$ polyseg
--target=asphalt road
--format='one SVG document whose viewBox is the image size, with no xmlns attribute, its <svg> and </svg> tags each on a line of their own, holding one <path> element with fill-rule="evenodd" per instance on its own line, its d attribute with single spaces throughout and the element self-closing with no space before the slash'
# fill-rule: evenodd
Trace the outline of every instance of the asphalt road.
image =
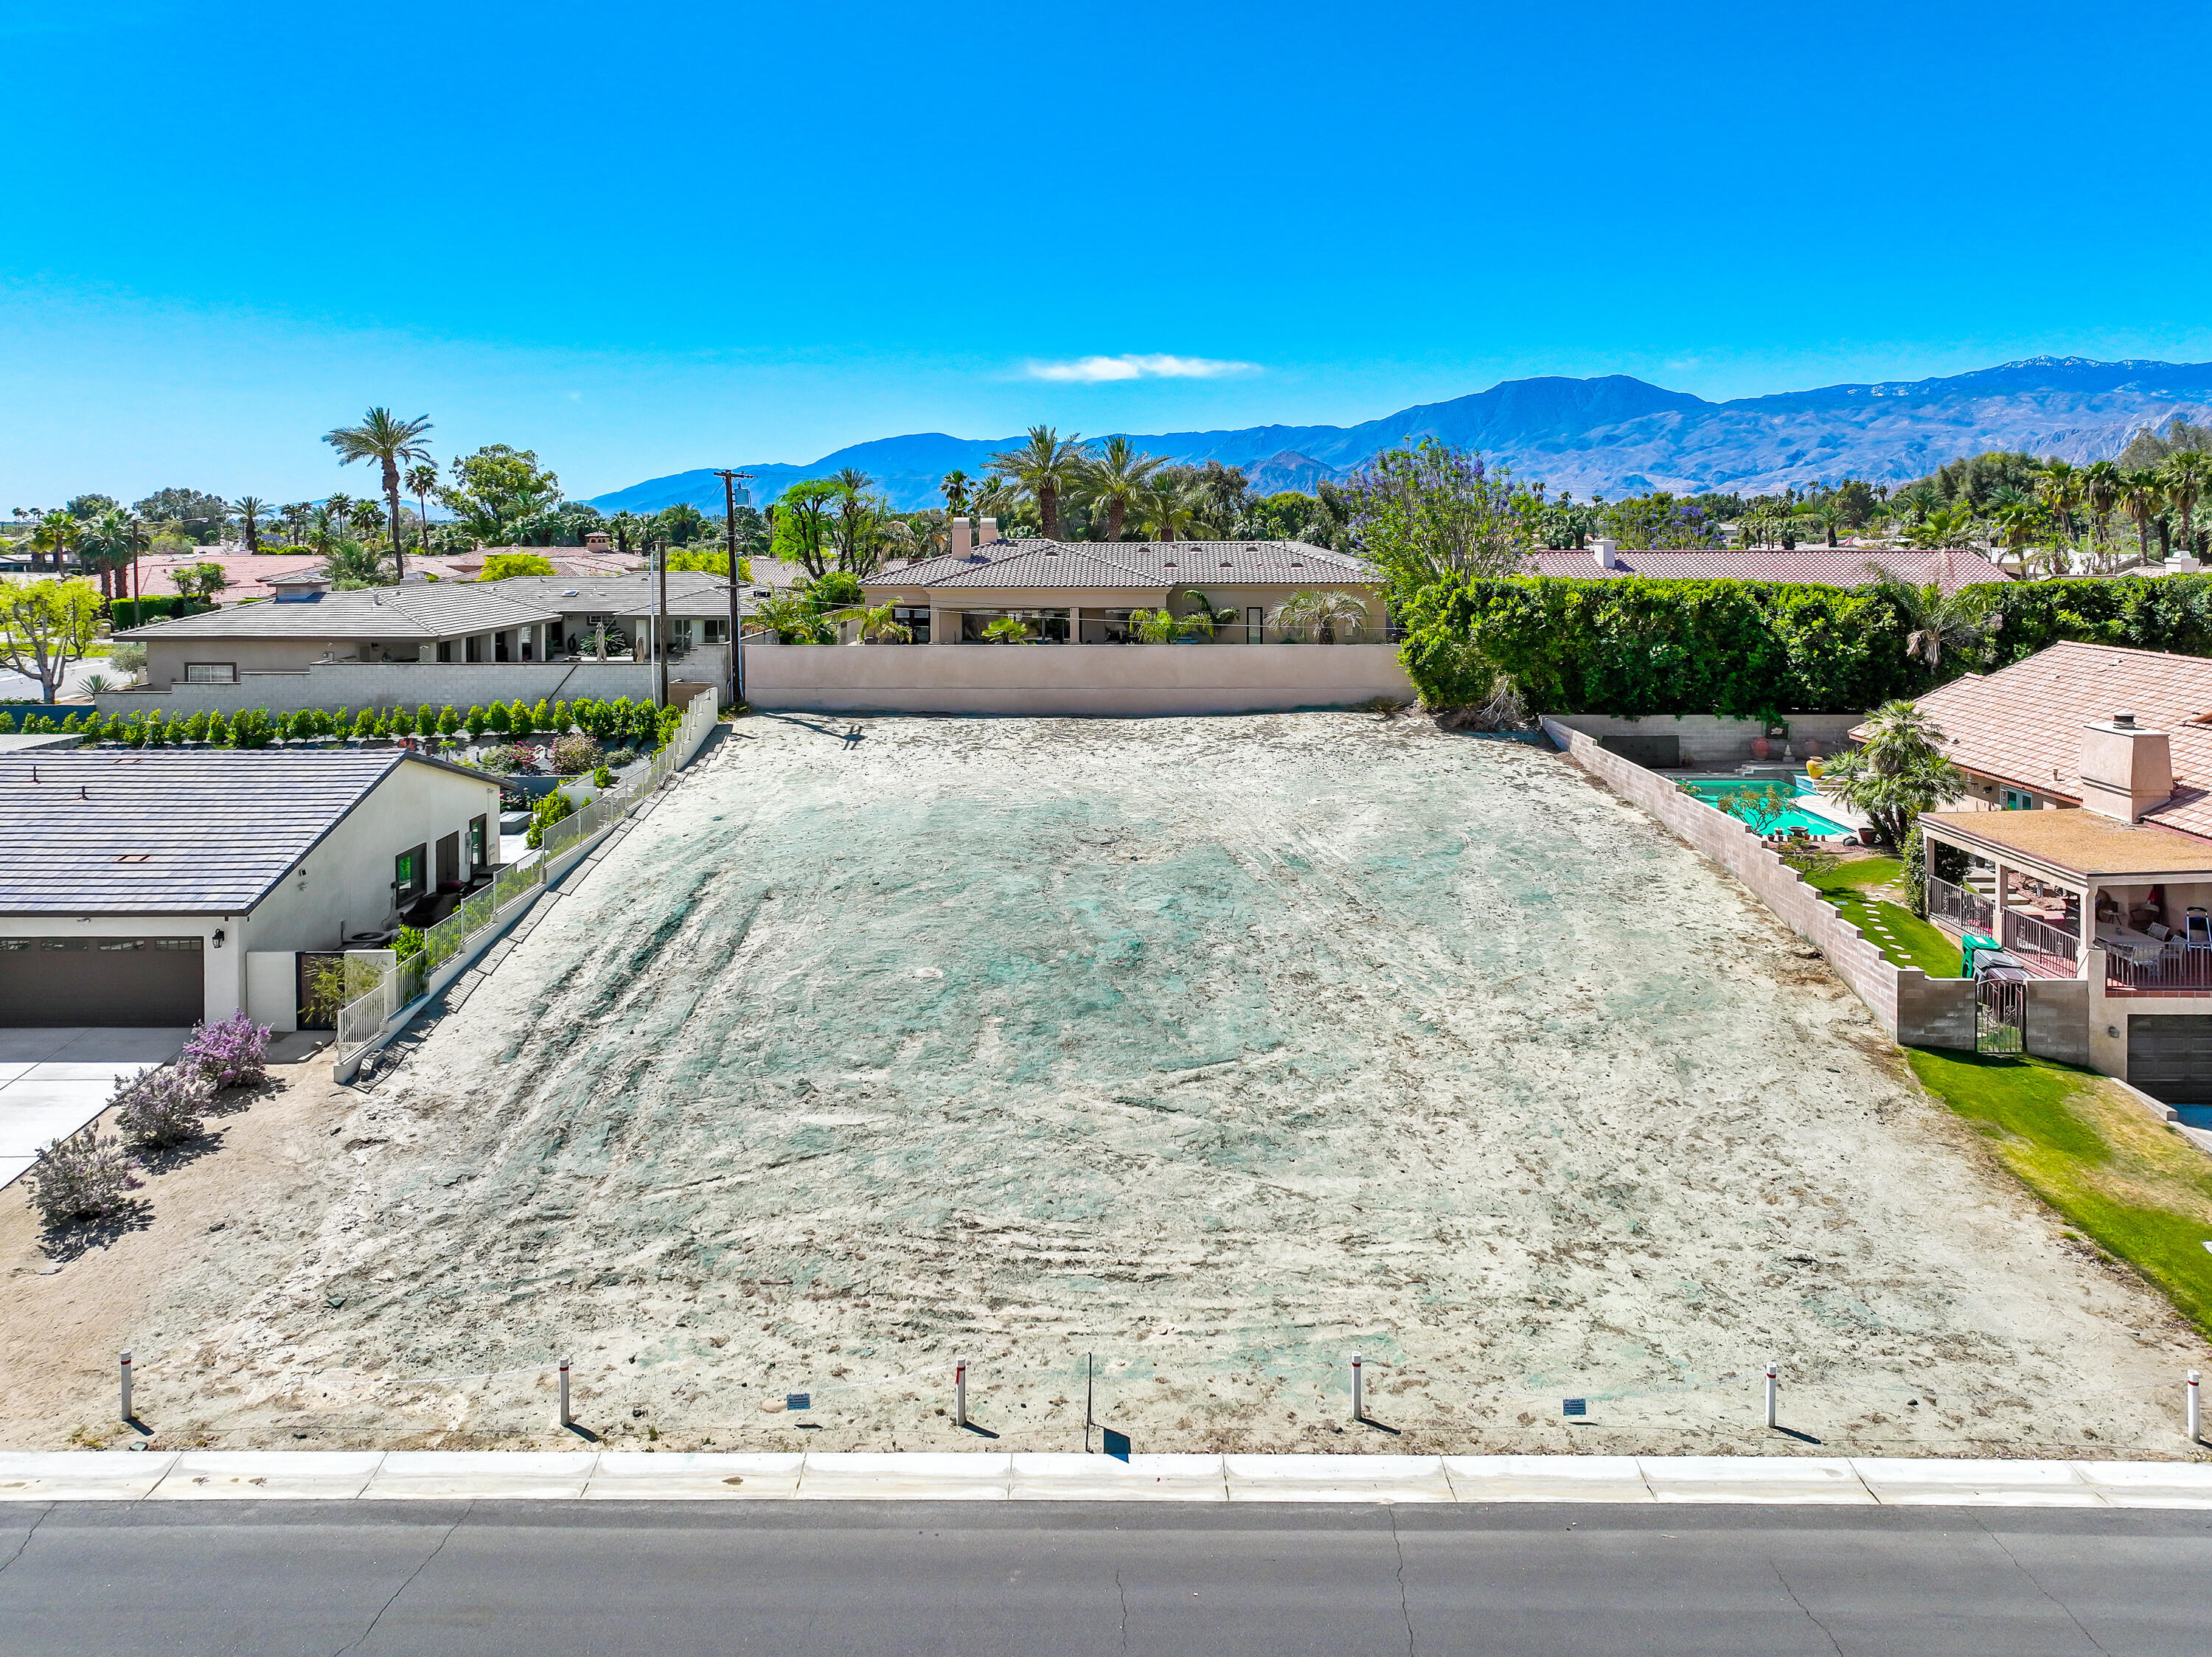
<svg viewBox="0 0 2212 1657">
<path fill-rule="evenodd" d="M 10 1654 L 2089 1654 L 2203 1653 L 2212 1566 L 2212 1512 L 1507 1505 L 1486 1508 L 846 1503 L 723 1504 L 355 1502 L 72 1503 L 0 1509 L 0 1648 Z"/>
</svg>

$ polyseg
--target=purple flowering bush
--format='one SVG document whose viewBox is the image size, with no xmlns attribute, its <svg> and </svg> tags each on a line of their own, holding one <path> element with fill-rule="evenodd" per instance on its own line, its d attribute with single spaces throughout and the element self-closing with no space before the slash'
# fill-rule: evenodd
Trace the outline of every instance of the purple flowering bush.
<svg viewBox="0 0 2212 1657">
<path fill-rule="evenodd" d="M 256 1025 L 242 1012 L 216 1024 L 198 1026 L 181 1053 L 178 1066 L 190 1070 L 216 1088 L 256 1085 L 265 1079 L 267 1047 L 271 1028 Z"/>
<path fill-rule="evenodd" d="M 198 1072 L 181 1063 L 157 1067 L 136 1078 L 118 1076 L 111 1104 L 121 1106 L 116 1119 L 125 1140 L 136 1148 L 160 1148 L 198 1137 L 204 1130 L 204 1113 L 214 1087 Z"/>
<path fill-rule="evenodd" d="M 31 1200 L 47 1225 L 54 1228 L 103 1218 L 124 1208 L 137 1182 L 131 1177 L 124 1152 L 116 1139 L 99 1137 L 89 1126 L 52 1142 L 39 1152 L 27 1176 L 31 1185 Z"/>
</svg>

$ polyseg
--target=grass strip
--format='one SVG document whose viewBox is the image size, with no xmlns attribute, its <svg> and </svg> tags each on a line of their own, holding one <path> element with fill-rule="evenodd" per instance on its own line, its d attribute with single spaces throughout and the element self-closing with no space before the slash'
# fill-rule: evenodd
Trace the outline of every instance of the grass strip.
<svg viewBox="0 0 2212 1657">
<path fill-rule="evenodd" d="M 2009 1169 L 2081 1234 L 2139 1270 L 2205 1333 L 2212 1331 L 2212 1159 L 2095 1073 L 2037 1058 L 1907 1049 L 1908 1060 L 1923 1086 L 1988 1137 Z"/>
<path fill-rule="evenodd" d="M 1960 975 L 1960 951 L 1942 932 L 1904 906 L 1875 895 L 1881 889 L 1893 887 L 1902 874 L 1899 860 L 1891 856 L 1849 859 L 1806 874 L 1804 878 L 1851 923 L 1861 928 L 1895 966 L 1917 967 L 1931 978 L 1955 978 Z"/>
</svg>

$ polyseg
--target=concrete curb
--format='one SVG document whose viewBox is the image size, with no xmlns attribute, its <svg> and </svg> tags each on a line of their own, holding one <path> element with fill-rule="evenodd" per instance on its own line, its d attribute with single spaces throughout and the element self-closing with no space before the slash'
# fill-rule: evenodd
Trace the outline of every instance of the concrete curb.
<svg viewBox="0 0 2212 1657">
<path fill-rule="evenodd" d="M 1259 1502 L 1358 1504 L 1534 1502 L 1820 1504 L 2212 1509 L 2212 1464 L 1848 1458 L 1133 1454 L 1128 1459 L 1072 1453 L 722 1453 L 629 1452 L 0 1452 L 0 1502 L 233 1500 L 568 1500 L 710 1501 L 801 1500 Z"/>
</svg>

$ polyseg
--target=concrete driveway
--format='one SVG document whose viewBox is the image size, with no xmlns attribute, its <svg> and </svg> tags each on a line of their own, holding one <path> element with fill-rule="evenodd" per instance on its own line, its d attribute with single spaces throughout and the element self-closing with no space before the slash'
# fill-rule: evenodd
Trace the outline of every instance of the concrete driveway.
<svg viewBox="0 0 2212 1657">
<path fill-rule="evenodd" d="M 112 1095 L 118 1075 L 135 1075 L 173 1057 L 191 1033 L 188 1028 L 76 1027 L 0 1028 L 0 1187 L 9 1184 L 27 1169 L 37 1150 L 54 1139 L 75 1130 L 98 1116 Z"/>
</svg>

